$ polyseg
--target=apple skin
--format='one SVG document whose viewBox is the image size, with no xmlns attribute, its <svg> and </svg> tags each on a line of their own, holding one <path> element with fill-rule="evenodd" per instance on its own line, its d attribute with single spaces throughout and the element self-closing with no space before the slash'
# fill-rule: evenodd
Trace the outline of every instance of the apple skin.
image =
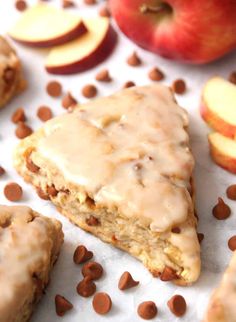
<svg viewBox="0 0 236 322">
<path fill-rule="evenodd" d="M 103 40 L 94 52 L 80 60 L 63 66 L 48 66 L 46 65 L 45 67 L 48 73 L 61 75 L 79 73 L 77 72 L 82 72 L 94 67 L 103 61 L 110 55 L 114 48 L 117 41 L 117 34 L 111 25 L 110 25 L 106 34 Z"/>
<path fill-rule="evenodd" d="M 121 30 L 133 41 L 143 48 L 170 59 L 174 59 L 189 63 L 200 64 L 209 62 L 219 58 L 225 54 L 236 48 L 236 0 L 231 0 L 163 0 L 171 7 L 173 12 L 164 11 L 161 13 L 142 13 L 140 9 L 143 4 L 154 6 L 163 1 L 149 0 L 109 0 L 110 9 L 112 14 Z"/>
<path fill-rule="evenodd" d="M 211 133 L 208 137 L 210 152 L 211 157 L 215 163 L 224 169 L 234 174 L 236 174 L 236 158 L 234 158 L 231 156 L 224 154 L 222 150 L 215 145 L 211 140 Z M 234 143 L 234 144 L 236 143 L 232 140 Z"/>
<path fill-rule="evenodd" d="M 200 113 L 202 117 L 210 127 L 211 127 L 216 131 L 217 131 L 223 135 L 233 139 L 236 137 L 236 126 L 230 124 L 225 121 L 221 118 L 215 113 L 208 108 L 206 104 L 205 104 L 203 100 L 200 106 Z"/>
<path fill-rule="evenodd" d="M 83 22 L 81 20 L 76 27 L 65 34 L 57 37 L 53 39 L 44 40 L 35 42 L 31 41 L 27 41 L 16 38 L 10 35 L 12 37 L 11 38 L 20 43 L 27 46 L 34 47 L 45 48 L 59 45 L 63 44 L 69 41 L 71 41 L 81 36 L 88 31 L 87 30 L 87 29 Z"/>
</svg>

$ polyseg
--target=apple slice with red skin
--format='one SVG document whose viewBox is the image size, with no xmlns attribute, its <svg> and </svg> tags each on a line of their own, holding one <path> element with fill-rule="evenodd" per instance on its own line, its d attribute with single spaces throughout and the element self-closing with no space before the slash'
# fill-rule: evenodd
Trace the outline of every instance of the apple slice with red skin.
<svg viewBox="0 0 236 322">
<path fill-rule="evenodd" d="M 222 56 L 232 50 L 236 48 L 236 1 L 232 0 L 198 0 L 115 0 L 109 0 L 109 7 L 113 16 L 121 30 L 133 41 L 141 47 L 170 59 L 175 59 L 197 64 L 212 61 Z"/>
<path fill-rule="evenodd" d="M 117 40 L 117 34 L 110 24 L 109 19 L 101 17 L 96 17 L 98 18 L 84 19 L 85 24 L 89 31 L 81 37 L 66 44 L 53 48 L 50 52 L 46 60 L 46 69 L 49 73 L 56 74 L 71 74 L 85 71 L 95 66 L 108 57 L 114 48 Z"/>
<path fill-rule="evenodd" d="M 207 82 L 203 89 L 202 97 L 201 101 L 200 112 L 202 117 L 214 130 L 219 132 L 224 135 L 233 139 L 236 137 L 236 86 L 228 81 L 220 77 L 214 77 L 207 81 Z"/>
<path fill-rule="evenodd" d="M 224 136 L 221 134 L 217 132 L 212 132 L 214 133 L 209 134 L 208 139 L 209 140 L 210 152 L 212 158 L 216 164 L 217 164 L 226 170 L 232 173 L 236 173 L 236 141 Z"/>
<path fill-rule="evenodd" d="M 9 32 L 9 35 L 15 40 L 25 45 L 36 47 L 50 47 L 62 44 L 77 38 L 82 35 L 87 31 L 86 27 L 80 17 L 64 11 L 45 4 L 38 4 L 28 9 L 23 13 L 18 21 Z"/>
</svg>

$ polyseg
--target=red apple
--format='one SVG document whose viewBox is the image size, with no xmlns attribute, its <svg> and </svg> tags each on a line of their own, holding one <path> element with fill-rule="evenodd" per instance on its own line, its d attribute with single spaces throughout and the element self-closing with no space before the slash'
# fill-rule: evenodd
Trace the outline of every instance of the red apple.
<svg viewBox="0 0 236 322">
<path fill-rule="evenodd" d="M 62 45 L 52 48 L 46 60 L 46 69 L 49 73 L 56 74 L 70 74 L 85 71 L 95 66 L 100 63 L 105 59 L 106 59 L 113 49 L 116 43 L 117 37 L 116 33 L 110 24 L 109 19 L 104 17 L 95 17 L 97 18 L 83 19 L 88 30 L 86 34 L 74 40 Z"/>
<path fill-rule="evenodd" d="M 48 5 L 40 3 L 28 9 L 22 13 L 21 17 L 9 32 L 9 35 L 15 40 L 21 43 L 29 46 L 38 47 L 49 47 L 59 45 L 79 37 L 84 34 L 87 30 L 83 22 L 80 17 Z"/>
<path fill-rule="evenodd" d="M 118 24 L 121 30 L 132 40 L 140 46 L 164 57 L 198 64 L 212 61 L 222 56 L 235 48 L 236 48 L 236 0 L 125 0 L 109 0 L 111 12 Z"/>
</svg>

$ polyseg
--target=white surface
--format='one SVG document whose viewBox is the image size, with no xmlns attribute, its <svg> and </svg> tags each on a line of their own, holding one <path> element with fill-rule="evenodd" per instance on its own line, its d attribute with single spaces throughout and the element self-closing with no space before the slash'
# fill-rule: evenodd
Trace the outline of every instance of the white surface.
<svg viewBox="0 0 236 322">
<path fill-rule="evenodd" d="M 27 204 L 46 215 L 56 217 L 62 221 L 65 235 L 65 240 L 60 257 L 51 276 L 51 282 L 33 317 L 31 322 L 50 322 L 63 321 L 72 322 L 111 321 L 115 322 L 144 321 L 137 316 L 136 310 L 139 303 L 145 300 L 154 300 L 160 311 L 155 321 L 189 321 L 194 322 L 201 321 L 211 290 L 215 287 L 232 254 L 227 247 L 228 238 L 235 233 L 235 219 L 236 203 L 226 199 L 225 190 L 228 185 L 236 182 L 235 177 L 218 167 L 210 160 L 208 152 L 207 133 L 210 131 L 201 119 L 198 111 L 201 89 L 204 83 L 210 76 L 217 74 L 226 77 L 235 68 L 236 52 L 215 63 L 204 66 L 194 66 L 184 65 L 157 57 L 138 48 L 119 33 L 119 43 L 113 55 L 101 65 L 88 72 L 71 76 L 55 76 L 47 74 L 43 67 L 45 53 L 15 44 L 24 65 L 25 74 L 29 84 L 28 90 L 10 103 L 4 110 L 0 111 L 0 164 L 6 169 L 7 174 L 0 178 L 0 204 L 11 204 L 5 198 L 2 192 L 6 183 L 10 181 L 18 181 L 24 189 L 24 198 L 20 204 Z M 36 117 L 37 107 L 43 104 L 50 105 L 55 115 L 65 112 L 60 104 L 60 99 L 52 99 L 45 91 L 45 84 L 52 79 L 57 79 L 63 84 L 64 92 L 71 90 L 74 96 L 81 102 L 85 101 L 80 92 L 83 85 L 87 83 L 96 83 L 99 90 L 99 95 L 107 95 L 121 88 L 125 81 L 132 80 L 138 85 L 149 84 L 147 73 L 154 66 L 160 67 L 166 73 L 166 79 L 162 82 L 168 85 L 176 78 L 183 77 L 187 82 L 188 90 L 185 95 L 177 97 L 179 103 L 190 112 L 190 131 L 193 150 L 196 160 L 196 168 L 195 172 L 197 199 L 197 210 L 200 220 L 198 230 L 206 235 L 202 245 L 202 273 L 197 283 L 190 287 L 177 287 L 168 283 L 164 283 L 152 277 L 143 265 L 130 256 L 104 243 L 92 236 L 75 227 L 62 217 L 50 203 L 39 199 L 30 185 L 25 184 L 12 167 L 11 153 L 18 140 L 14 135 L 15 125 L 11 123 L 10 118 L 13 111 L 20 106 L 24 106 L 30 124 L 35 130 L 43 124 Z M 93 310 L 91 304 L 92 298 L 85 299 L 77 295 L 75 288 L 77 284 L 81 279 L 80 267 L 73 264 L 72 258 L 75 247 L 79 244 L 84 244 L 95 253 L 95 259 L 102 264 L 105 270 L 104 277 L 97 282 L 97 290 L 108 292 L 113 300 L 113 308 L 107 316 L 99 316 Z M 7 1 L 0 0 L 0 33 L 5 34 L 19 14 L 14 8 L 13 0 Z M 187 301 L 188 309 L 185 317 L 179 319 L 172 315 L 167 307 L 166 302 L 174 294 L 182 294 Z M 211 214 L 212 207 L 216 202 L 218 196 L 223 196 L 232 209 L 232 216 L 227 221 L 217 221 Z M 56 316 L 54 306 L 54 297 L 57 293 L 62 294 L 74 304 L 74 309 L 67 313 L 63 319 Z M 117 285 L 119 277 L 126 270 L 130 271 L 135 279 L 140 280 L 140 286 L 125 292 L 118 291 Z M 109 84 L 98 84 L 94 79 L 95 73 L 106 66 L 115 80 Z M 127 65 L 125 61 L 135 48 L 143 60 L 143 66 L 134 68 Z M 81 0 L 78 12 L 88 15 L 96 14 L 100 5 L 85 8 Z"/>
</svg>

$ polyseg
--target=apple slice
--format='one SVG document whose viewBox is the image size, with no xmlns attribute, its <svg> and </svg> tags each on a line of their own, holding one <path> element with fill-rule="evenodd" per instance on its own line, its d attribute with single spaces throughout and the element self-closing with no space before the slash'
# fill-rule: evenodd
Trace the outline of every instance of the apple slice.
<svg viewBox="0 0 236 322">
<path fill-rule="evenodd" d="M 212 132 L 214 133 L 209 134 L 208 138 L 210 147 L 210 151 L 212 158 L 215 162 L 217 164 L 223 168 L 231 172 L 236 174 L 236 141 L 224 136 L 221 134 L 217 132 Z"/>
<path fill-rule="evenodd" d="M 46 69 L 49 73 L 56 74 L 70 74 L 84 71 L 95 66 L 104 60 L 112 51 L 116 43 L 117 37 L 115 30 L 111 26 L 108 18 L 99 17 L 95 18 L 85 19 L 84 22 L 88 29 L 87 33 L 81 37 L 66 44 L 53 48 L 48 55 L 46 62 Z"/>
<path fill-rule="evenodd" d="M 45 4 L 38 4 L 28 9 L 22 13 L 21 17 L 14 27 L 10 30 L 9 34 L 13 39 L 26 45 L 38 47 L 49 47 L 62 44 L 78 37 L 85 33 L 87 30 L 80 17 L 77 16 L 64 11 Z"/>
<path fill-rule="evenodd" d="M 230 138 L 235 138 L 236 134 L 236 86 L 220 77 L 214 77 L 207 82 L 203 90 L 201 106 L 200 110 L 203 118 L 213 129 Z"/>
</svg>

